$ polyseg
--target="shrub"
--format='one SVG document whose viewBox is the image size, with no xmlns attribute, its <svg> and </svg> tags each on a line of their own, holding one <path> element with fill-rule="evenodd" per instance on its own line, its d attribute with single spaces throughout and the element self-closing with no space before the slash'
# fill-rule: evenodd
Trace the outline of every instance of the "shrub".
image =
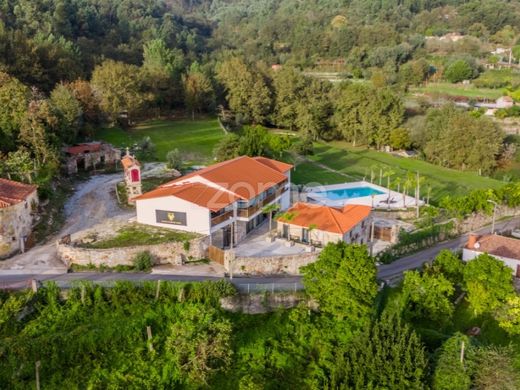
<svg viewBox="0 0 520 390">
<path fill-rule="evenodd" d="M 138 271 L 150 271 L 153 265 L 153 258 L 150 252 L 148 251 L 142 251 L 144 252 L 139 252 L 135 257 L 133 261 L 134 265 L 134 268 Z"/>
<path fill-rule="evenodd" d="M 183 164 L 183 156 L 181 152 L 176 148 L 168 152 L 166 156 L 167 163 L 167 167 L 170 169 L 174 169 L 179 170 L 182 168 Z"/>
</svg>

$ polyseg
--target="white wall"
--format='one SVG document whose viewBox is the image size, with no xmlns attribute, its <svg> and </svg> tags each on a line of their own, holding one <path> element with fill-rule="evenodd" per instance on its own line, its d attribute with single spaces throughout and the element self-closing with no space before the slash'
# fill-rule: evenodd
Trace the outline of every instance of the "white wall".
<svg viewBox="0 0 520 390">
<path fill-rule="evenodd" d="M 506 265 L 512 269 L 513 276 L 514 275 L 516 275 L 517 270 L 517 266 L 520 265 L 520 260 L 517 260 L 503 257 L 494 255 L 490 255 L 492 256 L 499 260 L 503 261 L 505 265 Z M 480 255 L 484 253 L 464 248 L 463 251 L 463 261 L 470 261 L 474 259 Z"/>
<path fill-rule="evenodd" d="M 136 200 L 137 221 L 140 223 L 167 228 L 186 231 L 195 232 L 206 235 L 210 233 L 210 210 L 173 196 L 159 198 Z M 156 210 L 162 210 L 184 212 L 187 214 L 187 226 L 156 223 Z"/>
</svg>

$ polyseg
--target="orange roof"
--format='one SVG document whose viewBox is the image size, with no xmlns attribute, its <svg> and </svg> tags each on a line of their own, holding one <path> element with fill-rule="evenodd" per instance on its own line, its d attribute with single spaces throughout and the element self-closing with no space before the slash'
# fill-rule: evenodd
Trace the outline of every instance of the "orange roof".
<svg viewBox="0 0 520 390">
<path fill-rule="evenodd" d="M 140 166 L 140 164 L 138 160 L 134 157 L 129 155 L 125 155 L 121 160 L 124 169 L 127 169 L 134 164 Z"/>
<path fill-rule="evenodd" d="M 161 186 L 153 190 L 132 199 L 135 200 L 139 200 L 156 198 L 173 196 L 209 209 L 212 211 L 217 211 L 227 206 L 237 200 L 239 199 L 235 194 L 217 189 L 206 185 L 202 183 L 189 183 L 179 185 L 164 187 L 166 186 Z"/>
<path fill-rule="evenodd" d="M 468 244 L 465 248 L 475 251 L 512 259 L 520 260 L 520 240 L 518 239 L 491 234 L 481 236 L 477 239 L 478 247 L 474 247 L 470 248 Z"/>
<path fill-rule="evenodd" d="M 279 172 L 284 173 L 288 171 L 293 168 L 293 165 L 279 161 L 271 159 L 265 157 L 257 156 L 259 157 L 254 157 L 253 159 L 269 167 L 279 171 Z"/>
<path fill-rule="evenodd" d="M 273 186 L 287 180 L 287 177 L 279 171 L 248 156 L 241 156 L 234 159 L 215 164 L 176 179 L 161 186 L 162 187 L 174 186 L 184 182 L 189 178 L 193 178 L 198 176 L 226 189 L 232 192 L 242 199 L 249 200 Z"/>
<path fill-rule="evenodd" d="M 67 147 L 65 150 L 66 153 L 73 154 L 77 154 L 88 153 L 97 152 L 99 151 L 101 147 L 101 143 L 99 142 L 93 142 L 91 143 L 86 143 L 80 144 L 73 146 Z"/>
<path fill-rule="evenodd" d="M 0 178 L 0 208 L 5 208 L 16 204 L 23 201 L 31 194 L 37 189 L 37 186 Z"/>
<path fill-rule="evenodd" d="M 370 215 L 371 207 L 362 205 L 347 205 L 341 209 L 320 205 L 298 202 L 285 213 L 293 213 L 293 218 L 289 220 L 282 217 L 278 218 L 278 221 L 297 226 L 307 227 L 314 225 L 315 229 L 334 233 L 343 234 L 349 231 Z"/>
</svg>

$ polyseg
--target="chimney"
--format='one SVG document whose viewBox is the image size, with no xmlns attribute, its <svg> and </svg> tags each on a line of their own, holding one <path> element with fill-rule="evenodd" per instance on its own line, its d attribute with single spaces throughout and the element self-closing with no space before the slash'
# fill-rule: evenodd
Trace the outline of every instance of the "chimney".
<svg viewBox="0 0 520 390">
<path fill-rule="evenodd" d="M 479 237 L 480 236 L 474 233 L 470 233 L 468 239 L 468 241 L 466 247 L 469 249 L 475 249 L 475 245 L 478 241 Z"/>
</svg>

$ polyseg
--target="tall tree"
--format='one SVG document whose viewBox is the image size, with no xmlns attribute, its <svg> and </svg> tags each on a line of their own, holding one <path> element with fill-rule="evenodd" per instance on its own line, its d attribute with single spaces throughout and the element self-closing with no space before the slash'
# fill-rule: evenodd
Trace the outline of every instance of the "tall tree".
<svg viewBox="0 0 520 390">
<path fill-rule="evenodd" d="M 376 271 L 375 260 L 369 255 L 365 246 L 353 245 L 348 245 L 343 242 L 339 242 L 335 244 L 328 244 L 320 254 L 317 261 L 302 268 L 304 286 L 309 295 L 318 301 L 321 311 L 343 321 L 349 326 L 351 331 L 362 329 L 368 325 L 373 311 L 373 304 L 377 292 Z"/>
<path fill-rule="evenodd" d="M 502 306 L 513 293 L 512 273 L 510 268 L 501 261 L 487 254 L 483 254 L 468 262 L 464 269 L 464 281 L 467 294 L 467 299 L 474 311 L 476 315 L 488 312 L 492 312 Z"/>
<path fill-rule="evenodd" d="M 115 121 L 121 113 L 127 112 L 130 117 L 134 116 L 142 109 L 147 97 L 143 92 L 139 68 L 135 66 L 111 60 L 107 60 L 95 68 L 92 77 L 91 83 L 101 96 L 101 107 L 107 114 L 110 120 Z"/>
<path fill-rule="evenodd" d="M 247 64 L 241 59 L 235 57 L 221 63 L 218 67 L 217 77 L 224 86 L 227 93 L 226 97 L 230 108 L 247 122 L 251 121 L 255 124 L 263 123 L 266 119 L 271 109 L 271 92 L 262 73 L 255 67 Z"/>
<path fill-rule="evenodd" d="M 5 73 L 0 73 L 0 150 L 8 151 L 14 148 L 20 129 L 21 125 L 26 114 L 30 96 L 30 89 L 14 78 Z"/>
<path fill-rule="evenodd" d="M 71 91 L 63 84 L 58 84 L 51 93 L 50 99 L 50 103 L 53 107 L 56 114 L 59 120 L 59 136 L 62 141 L 66 143 L 71 143 L 75 142 L 81 125 L 82 115 L 82 110 L 80 102 L 76 99 Z"/>
<path fill-rule="evenodd" d="M 190 70 L 186 74 L 182 76 L 182 80 L 184 89 L 185 106 L 191 111 L 192 119 L 195 117 L 195 112 L 201 112 L 204 108 L 208 109 L 213 105 L 214 95 L 213 88 L 210 79 L 202 72 L 198 63 L 193 63 L 190 68 Z"/>
</svg>

